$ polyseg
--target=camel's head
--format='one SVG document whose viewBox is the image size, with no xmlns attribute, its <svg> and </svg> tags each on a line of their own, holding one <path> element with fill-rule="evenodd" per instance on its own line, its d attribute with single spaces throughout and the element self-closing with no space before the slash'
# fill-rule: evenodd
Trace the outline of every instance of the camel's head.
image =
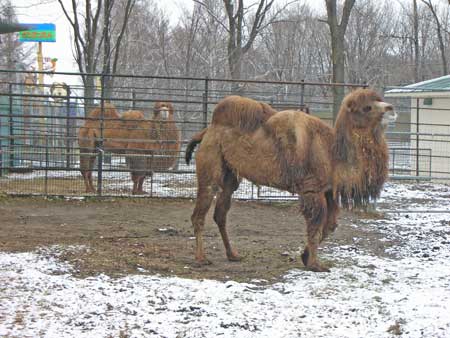
<svg viewBox="0 0 450 338">
<path fill-rule="evenodd" d="M 395 121 L 397 117 L 392 105 L 383 101 L 379 95 L 374 91 L 370 89 L 357 89 L 346 96 L 342 103 L 339 119 L 345 120 L 345 124 L 358 128 L 375 128 L 379 126 L 385 126 L 390 122 Z"/>
<path fill-rule="evenodd" d="M 388 122 L 396 120 L 396 115 L 391 104 L 384 102 L 376 92 L 370 89 L 358 89 L 347 94 L 343 101 L 337 118 L 335 127 L 336 133 L 336 141 L 334 150 L 336 159 L 343 161 L 354 161 L 356 158 L 353 150 L 354 146 L 352 143 L 352 130 L 357 129 L 364 129 L 372 132 L 375 141 L 380 142 L 384 136 L 384 129 Z"/>
<path fill-rule="evenodd" d="M 54 101 L 54 102 L 58 102 L 58 103 L 63 101 L 66 99 L 70 92 L 69 86 L 64 82 L 55 82 L 51 85 L 50 89 L 50 93 Z"/>
<path fill-rule="evenodd" d="M 173 114 L 174 112 L 172 104 L 169 102 L 156 102 L 155 101 L 153 118 L 156 120 L 164 120 L 173 119 Z"/>
</svg>

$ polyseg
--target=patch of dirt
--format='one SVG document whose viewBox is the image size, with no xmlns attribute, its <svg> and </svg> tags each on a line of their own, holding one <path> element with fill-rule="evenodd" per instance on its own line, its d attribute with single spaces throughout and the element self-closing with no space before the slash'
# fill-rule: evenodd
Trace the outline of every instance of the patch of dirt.
<svg viewBox="0 0 450 338">
<path fill-rule="evenodd" d="M 113 276 L 119 276 L 129 273 L 142 273 L 172 275 L 188 278 L 246 281 L 260 279 L 270 282 L 277 280 L 288 270 L 294 268 L 303 268 L 298 250 L 304 247 L 305 222 L 298 212 L 297 204 L 292 202 L 272 203 L 234 201 L 228 217 L 229 233 L 234 246 L 244 258 L 242 262 L 236 263 L 227 261 L 219 232 L 212 218 L 213 206 L 208 214 L 205 230 L 205 242 L 207 257 L 214 263 L 204 267 L 196 267 L 194 260 L 194 249 L 195 243 L 190 217 L 195 204 L 193 200 L 144 199 L 97 199 L 73 200 L 12 197 L 2 197 L 0 201 L 0 250 L 16 252 L 27 251 L 51 245 L 83 245 L 86 249 L 78 252 L 69 250 L 61 257 L 75 265 L 79 277 L 104 273 Z M 366 217 L 343 212 L 340 217 L 340 224 L 336 232 L 322 246 L 332 253 L 335 248 L 344 247 L 349 250 L 366 250 L 382 255 L 389 242 L 380 233 L 351 225 L 354 218 Z"/>
</svg>

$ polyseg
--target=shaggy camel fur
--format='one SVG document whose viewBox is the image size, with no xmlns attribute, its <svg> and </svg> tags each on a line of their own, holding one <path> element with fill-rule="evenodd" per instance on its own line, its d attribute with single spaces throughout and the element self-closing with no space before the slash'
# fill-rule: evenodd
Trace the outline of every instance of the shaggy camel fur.
<svg viewBox="0 0 450 338">
<path fill-rule="evenodd" d="M 145 194 L 143 187 L 144 181 L 146 176 L 151 176 L 153 171 L 166 170 L 174 167 L 177 160 L 181 145 L 181 134 L 175 122 L 174 111 L 172 104 L 168 102 L 155 102 L 153 115 L 151 121 L 147 121 L 138 129 L 132 132 L 132 139 L 128 144 L 128 153 L 134 155 L 129 155 L 127 159 L 131 172 L 133 184 L 133 194 Z"/>
<path fill-rule="evenodd" d="M 392 106 L 386 103 L 372 90 L 358 89 L 344 97 L 334 129 L 319 119 L 299 111 L 288 110 L 276 113 L 260 103 L 247 98 L 233 96 L 223 99 L 215 108 L 211 125 L 193 137 L 186 149 L 186 160 L 188 164 L 196 145 L 201 143 L 196 156 L 196 166 L 198 185 L 196 204 L 191 218 L 196 238 L 196 261 L 200 264 L 207 264 L 203 243 L 203 236 L 205 217 L 217 193 L 214 219 L 219 228 L 228 259 L 233 262 L 241 259 L 232 247 L 226 229 L 226 216 L 230 206 L 232 193 L 238 188 L 241 178 L 245 178 L 258 185 L 264 185 L 298 194 L 302 212 L 307 224 L 307 243 L 302 255 L 302 261 L 308 269 L 319 272 L 329 270 L 318 261 L 317 249 L 322 240 L 336 228 L 336 221 L 340 200 L 344 207 L 361 206 L 378 197 L 383 184 L 387 177 L 388 151 L 384 136 L 382 121 L 386 112 L 392 112 Z"/>
<path fill-rule="evenodd" d="M 152 120 L 145 120 L 142 111 L 131 110 L 120 115 L 112 104 L 105 104 L 103 112 L 103 150 L 121 154 L 131 154 L 127 158 L 133 182 L 133 194 L 143 193 L 142 186 L 145 177 L 141 175 L 156 170 L 166 169 L 175 163 L 179 149 L 179 132 L 173 120 L 173 109 L 170 103 L 156 101 Z M 90 114 L 83 127 L 79 129 L 80 162 L 80 170 L 84 179 L 87 192 L 96 192 L 92 180 L 92 171 L 96 157 L 96 149 L 101 138 L 101 108 L 96 108 Z M 148 162 L 141 154 L 152 154 L 157 160 Z M 140 152 L 141 157 L 137 159 L 136 152 Z M 139 174 L 139 181 L 135 178 Z M 167 141 L 173 139 L 177 141 Z"/>
</svg>

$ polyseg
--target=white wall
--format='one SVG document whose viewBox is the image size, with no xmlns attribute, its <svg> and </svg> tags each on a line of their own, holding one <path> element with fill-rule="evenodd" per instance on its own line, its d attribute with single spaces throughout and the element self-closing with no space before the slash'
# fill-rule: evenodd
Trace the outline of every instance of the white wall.
<svg viewBox="0 0 450 338">
<path fill-rule="evenodd" d="M 450 103 L 450 94 L 448 98 L 436 97 L 432 97 L 432 105 L 424 105 L 424 98 L 419 98 L 419 133 L 426 133 L 432 135 L 419 135 L 419 149 L 430 149 L 431 153 L 431 172 L 450 172 Z M 425 156 L 420 156 L 419 163 L 420 175 L 426 176 L 429 175 L 430 165 L 430 160 L 428 150 L 420 150 L 419 154 Z M 417 120 L 417 98 L 411 98 L 411 132 L 417 132 L 416 124 Z M 411 136 L 411 148 L 415 149 L 417 144 L 415 136 Z M 444 177 L 449 177 L 449 174 L 436 173 L 432 173 L 431 176 Z M 415 175 L 415 158 L 413 158 L 413 172 Z M 444 156 L 448 158 L 439 158 Z"/>
</svg>

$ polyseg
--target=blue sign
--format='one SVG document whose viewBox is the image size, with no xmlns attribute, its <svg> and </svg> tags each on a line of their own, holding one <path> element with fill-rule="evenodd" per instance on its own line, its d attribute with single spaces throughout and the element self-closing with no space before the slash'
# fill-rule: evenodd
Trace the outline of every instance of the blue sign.
<svg viewBox="0 0 450 338">
<path fill-rule="evenodd" d="M 23 31 L 19 32 L 19 42 L 56 42 L 56 28 L 55 24 L 48 23 L 44 24 L 22 24 L 28 27 L 28 30 Z"/>
</svg>

